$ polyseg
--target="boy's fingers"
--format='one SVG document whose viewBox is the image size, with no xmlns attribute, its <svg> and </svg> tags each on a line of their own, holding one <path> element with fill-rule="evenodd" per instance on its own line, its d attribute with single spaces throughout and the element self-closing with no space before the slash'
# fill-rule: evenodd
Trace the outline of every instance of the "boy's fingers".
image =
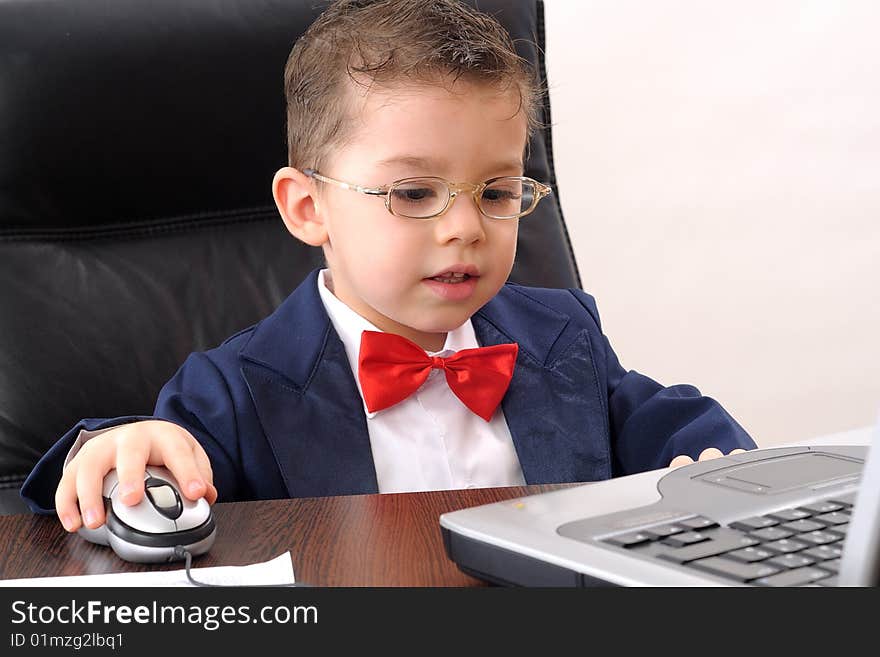
<svg viewBox="0 0 880 657">
<path fill-rule="evenodd" d="M 723 453 L 717 448 L 712 447 L 704 450 L 700 453 L 698 460 L 700 461 L 709 460 L 723 456 Z"/>
<path fill-rule="evenodd" d="M 64 471 L 61 479 L 55 493 L 55 506 L 58 517 L 65 529 L 69 532 L 75 532 L 81 525 L 81 519 L 77 502 L 76 489 L 76 467 L 75 463 L 71 463 Z"/>
<path fill-rule="evenodd" d="M 143 499 L 144 489 L 144 477 L 146 464 L 149 456 L 150 446 L 149 441 L 138 437 L 138 433 L 128 432 L 123 432 L 117 440 L 116 463 L 119 491 L 119 498 L 125 505 L 132 506 L 137 504 Z"/>
<path fill-rule="evenodd" d="M 213 485 L 213 474 L 209 459 L 199 444 L 193 440 L 192 448 L 193 454 L 197 464 L 199 471 L 207 485 L 207 490 L 205 497 L 209 504 L 213 504 L 216 500 L 218 495 L 216 489 Z"/>
<path fill-rule="evenodd" d="M 192 501 L 204 497 L 208 489 L 208 485 L 201 473 L 193 451 L 187 440 L 181 440 L 179 434 L 175 434 L 166 439 L 153 442 L 154 448 L 158 447 L 159 455 L 159 461 L 163 463 L 176 479 L 181 489 L 180 493 Z"/>
<path fill-rule="evenodd" d="M 702 451 L 697 459 L 700 461 L 710 460 L 712 459 L 724 456 L 724 455 L 719 449 L 712 447 L 714 448 L 708 448 Z M 676 467 L 695 462 L 692 458 L 686 455 L 680 455 L 671 460 L 669 467 Z M 741 448 L 737 448 L 730 451 L 729 454 L 743 453 L 747 450 Z"/>
<path fill-rule="evenodd" d="M 105 513 L 103 497 L 103 480 L 107 473 L 115 467 L 115 446 L 112 442 L 101 445 L 96 444 L 93 449 L 88 450 L 89 458 L 80 459 L 75 457 L 76 465 L 76 491 L 83 524 L 87 527 L 93 529 L 101 526 L 105 520 Z"/>
</svg>

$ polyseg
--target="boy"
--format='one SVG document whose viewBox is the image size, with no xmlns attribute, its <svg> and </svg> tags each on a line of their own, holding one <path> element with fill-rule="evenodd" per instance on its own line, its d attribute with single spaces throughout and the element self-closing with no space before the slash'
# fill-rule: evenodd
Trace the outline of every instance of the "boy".
<svg viewBox="0 0 880 657">
<path fill-rule="evenodd" d="M 638 373 L 624 371 L 601 331 L 594 300 L 580 291 L 535 289 L 505 284 L 514 261 L 518 224 L 550 189 L 523 176 L 523 153 L 535 119 L 538 93 L 532 72 L 515 56 L 508 34 L 492 19 L 452 0 L 386 0 L 334 3 L 293 47 L 285 75 L 288 115 L 289 166 L 275 173 L 272 192 L 285 225 L 295 238 L 323 249 L 328 269 L 311 274 L 272 315 L 210 351 L 191 355 L 160 393 L 154 416 L 81 421 L 57 442 L 30 475 L 21 492 L 36 511 L 55 511 L 68 532 L 104 523 L 101 483 L 108 470 L 117 469 L 123 501 L 132 505 L 142 499 L 144 464 L 167 465 L 188 497 L 231 500 L 389 492 L 601 479 L 754 447 L 744 430 L 716 403 L 688 385 L 665 388 Z"/>
</svg>

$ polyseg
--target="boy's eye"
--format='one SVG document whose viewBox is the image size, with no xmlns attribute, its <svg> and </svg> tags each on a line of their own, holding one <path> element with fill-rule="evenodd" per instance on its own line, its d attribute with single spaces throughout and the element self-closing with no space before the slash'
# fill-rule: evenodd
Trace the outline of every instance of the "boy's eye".
<svg viewBox="0 0 880 657">
<path fill-rule="evenodd" d="M 536 192 L 534 185 L 528 181 L 513 177 L 493 180 L 483 191 L 480 198 L 480 205 L 483 212 L 490 217 L 505 218 L 514 217 L 530 210 L 533 206 Z"/>
<path fill-rule="evenodd" d="M 449 194 L 447 186 L 443 181 L 426 178 L 405 180 L 397 184 L 390 190 L 389 197 L 390 208 L 393 213 L 413 218 L 430 217 L 442 211 L 449 199 Z"/>
<path fill-rule="evenodd" d="M 436 198 L 437 194 L 435 190 L 429 187 L 398 187 L 392 191 L 393 201 L 405 203 L 417 203 Z"/>
<path fill-rule="evenodd" d="M 518 200 L 522 196 L 520 192 L 507 189 L 503 189 L 487 188 L 482 195 L 483 201 L 494 202 L 505 202 Z"/>
</svg>

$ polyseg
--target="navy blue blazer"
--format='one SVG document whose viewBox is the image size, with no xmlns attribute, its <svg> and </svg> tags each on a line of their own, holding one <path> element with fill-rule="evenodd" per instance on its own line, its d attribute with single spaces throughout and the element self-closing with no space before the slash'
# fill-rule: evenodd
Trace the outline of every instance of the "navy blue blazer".
<svg viewBox="0 0 880 657">
<path fill-rule="evenodd" d="M 161 389 L 153 417 L 181 424 L 197 438 L 209 456 L 220 501 L 378 493 L 363 404 L 341 341 L 333 328 L 318 293 L 315 270 L 267 319 L 233 336 L 213 350 L 191 354 L 172 379 Z M 673 457 L 684 453 L 696 458 L 703 449 L 714 446 L 726 453 L 731 449 L 756 447 L 742 427 L 716 402 L 688 384 L 665 387 L 641 374 L 623 369 L 601 329 L 594 298 L 578 290 L 541 289 L 508 284 L 471 318 L 481 346 L 512 342 L 520 344 L 516 368 L 502 407 L 527 483 L 588 482 L 667 466 Z M 145 418 L 133 416 L 109 419 L 82 419 L 42 457 L 23 485 L 21 494 L 36 512 L 51 512 L 64 460 L 81 429 L 95 430 Z"/>
</svg>

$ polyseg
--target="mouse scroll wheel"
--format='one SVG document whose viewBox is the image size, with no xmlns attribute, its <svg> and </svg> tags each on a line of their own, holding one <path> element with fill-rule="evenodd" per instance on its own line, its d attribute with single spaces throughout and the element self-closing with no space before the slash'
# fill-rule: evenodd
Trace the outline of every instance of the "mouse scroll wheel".
<svg viewBox="0 0 880 657">
<path fill-rule="evenodd" d="M 167 482 L 158 478 L 151 477 L 145 483 L 145 490 L 148 498 L 155 508 L 163 515 L 173 520 L 179 517 L 183 510 L 182 502 L 177 491 Z"/>
</svg>

